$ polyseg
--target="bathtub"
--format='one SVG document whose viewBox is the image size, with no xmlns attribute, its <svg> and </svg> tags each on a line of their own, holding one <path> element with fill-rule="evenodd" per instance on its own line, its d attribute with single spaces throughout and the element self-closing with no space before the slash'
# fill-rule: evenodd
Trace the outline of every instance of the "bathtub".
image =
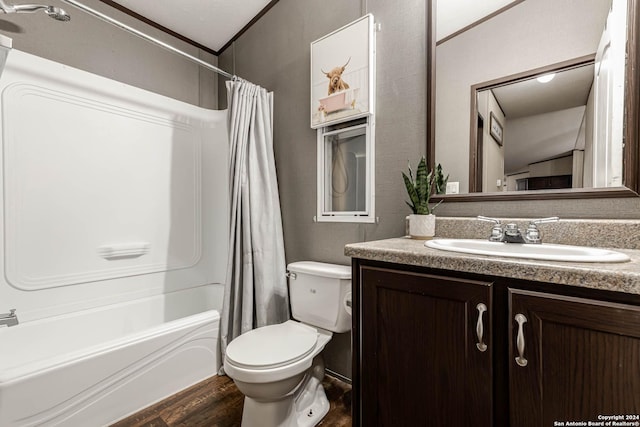
<svg viewBox="0 0 640 427">
<path fill-rule="evenodd" d="M 85 426 L 89 427 L 107 425 L 198 382 L 216 374 L 219 367 L 219 310 L 223 291 L 221 285 L 206 285 L 109 306 L 23 323 L 13 327 L 0 327 L 0 426 Z"/>
</svg>

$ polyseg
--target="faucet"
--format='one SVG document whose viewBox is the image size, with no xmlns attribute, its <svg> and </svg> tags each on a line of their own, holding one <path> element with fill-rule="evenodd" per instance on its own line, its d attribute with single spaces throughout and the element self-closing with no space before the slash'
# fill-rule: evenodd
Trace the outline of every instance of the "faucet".
<svg viewBox="0 0 640 427">
<path fill-rule="evenodd" d="M 18 324 L 19 322 L 16 314 L 15 313 L 16 309 L 10 309 L 10 313 L 8 313 L 0 314 L 0 326 L 5 325 L 8 327 L 14 326 Z"/>
<path fill-rule="evenodd" d="M 538 244 L 542 243 L 541 235 L 537 225 L 542 223 L 555 222 L 559 220 L 559 217 L 551 217 L 533 220 L 530 221 L 528 226 L 524 233 L 524 235 L 515 223 L 509 223 L 502 227 L 500 220 L 482 216 L 478 216 L 477 219 L 494 223 L 489 240 L 494 242 L 517 243 Z"/>
</svg>

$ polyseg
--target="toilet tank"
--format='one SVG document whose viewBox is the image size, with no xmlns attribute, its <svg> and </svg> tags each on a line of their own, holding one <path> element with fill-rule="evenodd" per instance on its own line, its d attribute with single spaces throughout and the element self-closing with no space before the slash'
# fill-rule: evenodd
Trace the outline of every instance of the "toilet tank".
<svg viewBox="0 0 640 427">
<path fill-rule="evenodd" d="M 292 263 L 288 265 L 289 277 L 289 290 L 292 313 L 293 318 L 301 322 L 337 333 L 346 332 L 351 329 L 351 267 L 340 265 L 308 261 Z"/>
</svg>

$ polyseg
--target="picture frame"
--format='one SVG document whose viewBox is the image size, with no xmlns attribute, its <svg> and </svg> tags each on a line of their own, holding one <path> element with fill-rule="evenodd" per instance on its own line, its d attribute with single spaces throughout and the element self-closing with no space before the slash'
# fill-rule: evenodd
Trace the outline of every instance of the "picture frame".
<svg viewBox="0 0 640 427">
<path fill-rule="evenodd" d="M 371 115 L 375 112 L 375 98 L 374 94 L 375 82 L 375 36 L 373 15 L 368 14 L 311 43 L 310 74 L 311 89 L 310 126 L 315 129 Z"/>
<path fill-rule="evenodd" d="M 499 144 L 497 145 L 503 146 L 503 126 L 492 111 L 490 114 L 490 134 L 493 139 Z"/>
</svg>

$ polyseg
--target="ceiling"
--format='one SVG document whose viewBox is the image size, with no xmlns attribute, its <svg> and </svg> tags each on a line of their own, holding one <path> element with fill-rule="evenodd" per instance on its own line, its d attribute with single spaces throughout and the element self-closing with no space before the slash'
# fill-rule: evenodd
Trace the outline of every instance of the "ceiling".
<svg viewBox="0 0 640 427">
<path fill-rule="evenodd" d="M 272 0 L 245 0 L 239 1 L 227 0 L 116 0 L 114 2 L 168 29 L 212 50 L 217 52 L 238 33 L 257 15 L 270 4 Z"/>
<path fill-rule="evenodd" d="M 217 53 L 265 8 L 271 4 L 273 0 L 245 0 L 239 1 L 227 0 L 111 0 L 106 3 L 114 3 Z M 480 3 L 476 0 L 436 0 L 437 16 L 437 40 L 444 38 L 513 3 L 517 3 L 523 0 L 484 0 Z"/>
<path fill-rule="evenodd" d="M 436 40 L 439 41 L 468 26 L 475 24 L 479 21 L 497 11 L 514 3 L 518 3 L 518 0 L 485 0 L 481 1 L 475 0 L 436 0 Z"/>
<path fill-rule="evenodd" d="M 553 79 L 546 83 L 541 83 L 535 78 L 491 89 L 510 124 L 506 126 L 511 137 L 505 143 L 508 148 L 505 152 L 504 167 L 506 174 L 527 170 L 530 164 L 558 157 L 561 153 L 569 153 L 574 149 L 580 149 L 582 125 L 585 110 L 574 107 L 585 107 L 590 93 L 594 78 L 594 63 L 556 73 Z M 527 118 L 526 122 L 515 120 L 520 118 Z M 535 150 L 530 149 L 533 144 Z"/>
<path fill-rule="evenodd" d="M 110 0 L 104 2 L 118 5 L 161 26 L 217 53 L 263 10 L 276 1 L 268 0 L 179 0 Z M 476 0 L 436 0 L 437 16 L 437 40 L 440 40 L 466 27 L 499 10 L 522 0 L 484 0 L 480 3 Z"/>
<path fill-rule="evenodd" d="M 541 114 L 586 105 L 594 78 L 594 64 L 584 66 L 557 73 L 552 80 L 546 83 L 540 83 L 534 78 L 516 83 L 492 89 L 492 90 L 506 117 L 513 119 Z"/>
</svg>

